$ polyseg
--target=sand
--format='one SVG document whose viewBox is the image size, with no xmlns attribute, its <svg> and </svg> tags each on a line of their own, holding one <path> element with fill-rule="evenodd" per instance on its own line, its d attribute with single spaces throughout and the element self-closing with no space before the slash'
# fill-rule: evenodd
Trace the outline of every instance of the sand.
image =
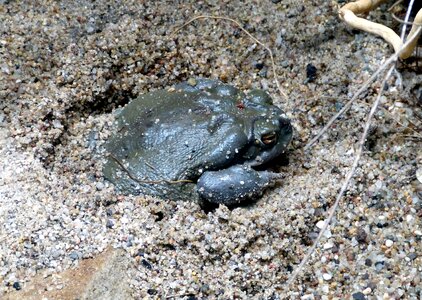
<svg viewBox="0 0 422 300">
<path fill-rule="evenodd" d="M 339 21 L 336 13 L 341 1 L 123 1 L 61 1 L 2 1 L 0 6 L 0 295 L 24 288 L 38 274 L 48 276 L 76 266 L 85 258 L 95 257 L 108 247 L 122 248 L 133 257 L 130 285 L 134 298 L 237 299 L 366 299 L 417 299 L 421 297 L 422 263 L 422 184 L 415 176 L 422 166 L 420 81 L 415 69 L 403 68 L 388 83 L 358 170 L 330 228 L 314 256 L 293 286 L 286 290 L 284 284 L 316 236 L 352 162 L 364 121 L 380 87 L 378 80 L 307 154 L 302 149 L 311 138 L 393 51 L 382 39 L 349 28 Z M 113 111 L 141 93 L 171 86 L 192 77 L 217 78 L 245 90 L 260 88 L 267 90 L 292 120 L 295 131 L 289 150 L 289 163 L 276 168 L 287 177 L 253 205 L 232 209 L 223 206 L 206 213 L 195 203 L 145 197 L 119 195 L 102 176 L 103 146 L 113 126 Z M 268 53 L 232 24 L 216 20 L 196 21 L 175 34 L 174 30 L 190 18 L 200 14 L 227 16 L 240 21 L 244 27 L 272 49 L 286 99 L 278 94 Z M 394 25 L 385 5 L 367 17 Z M 316 78 L 310 82 L 305 75 L 308 63 L 316 67 Z"/>
</svg>

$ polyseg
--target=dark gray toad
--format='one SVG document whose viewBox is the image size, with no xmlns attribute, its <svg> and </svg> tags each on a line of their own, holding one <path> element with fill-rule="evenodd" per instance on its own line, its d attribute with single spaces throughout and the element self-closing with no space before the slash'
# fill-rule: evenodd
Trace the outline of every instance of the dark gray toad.
<svg viewBox="0 0 422 300">
<path fill-rule="evenodd" d="M 107 161 L 104 167 L 104 176 L 122 192 L 133 194 L 146 194 L 176 200 L 203 200 L 215 203 L 234 204 L 244 200 L 258 198 L 266 187 L 275 180 L 280 178 L 280 174 L 253 169 L 274 159 L 284 152 L 292 137 L 292 126 L 281 109 L 273 105 L 270 97 L 263 91 L 255 90 L 246 95 L 234 87 L 217 81 L 201 79 L 179 85 L 173 90 L 162 90 L 143 95 L 132 101 L 121 110 L 117 118 L 117 131 L 107 144 Z"/>
</svg>

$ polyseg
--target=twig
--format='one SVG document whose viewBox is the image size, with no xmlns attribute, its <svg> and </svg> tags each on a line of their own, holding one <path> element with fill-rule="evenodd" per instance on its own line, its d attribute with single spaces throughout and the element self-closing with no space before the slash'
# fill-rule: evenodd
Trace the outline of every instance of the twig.
<svg viewBox="0 0 422 300">
<path fill-rule="evenodd" d="M 401 135 L 402 137 L 412 139 L 418 140 L 422 140 L 422 136 L 418 135 Z"/>
<path fill-rule="evenodd" d="M 401 41 L 404 41 L 405 35 L 406 33 L 407 23 L 410 17 L 411 11 L 413 6 L 414 0 L 410 0 L 409 4 L 405 17 L 404 24 L 402 28 L 402 31 L 400 37 Z M 413 22 L 416 24 L 419 22 L 415 21 Z M 411 33 L 409 33 L 409 36 L 411 36 Z M 409 56 L 411 54 L 410 52 Z M 416 47 L 416 44 L 415 45 Z"/>
<path fill-rule="evenodd" d="M 369 78 L 353 96 L 342 108 L 339 112 L 335 114 L 319 132 L 316 136 L 309 141 L 304 148 L 305 151 L 309 150 L 309 149 L 328 129 L 336 120 L 350 108 L 353 103 L 359 96 L 377 77 L 381 72 L 393 62 L 397 59 L 398 55 L 394 54 Z"/>
<path fill-rule="evenodd" d="M 388 114 L 392 120 L 402 127 L 405 128 L 409 129 L 414 132 L 415 136 L 420 136 L 418 137 L 422 138 L 422 135 L 417 131 L 409 126 L 407 126 L 401 123 L 401 121 L 395 118 L 393 114 L 384 107 L 382 106 L 379 107 L 384 110 L 384 112 Z M 406 121 L 410 123 L 412 125 L 418 129 L 418 125 L 417 125 L 407 118 L 406 117 Z"/>
<path fill-rule="evenodd" d="M 290 286 L 294 281 L 304 266 L 308 261 L 315 250 L 321 239 L 323 235 L 327 229 L 332 219 L 341 199 L 343 196 L 358 165 L 363 149 L 365 142 L 370 126 L 372 117 L 375 113 L 380 101 L 383 89 L 381 88 L 379 92 L 378 96 L 372 107 L 365 124 L 364 131 L 359 142 L 359 144 L 353 164 L 347 175 L 335 202 L 331 208 L 328 216 L 321 229 L 317 238 L 299 265 L 295 270 L 288 281 L 286 286 Z M 394 69 L 394 64 L 388 71 L 381 85 L 383 87 Z"/>
<path fill-rule="evenodd" d="M 396 53 L 399 53 L 399 58 L 404 59 L 409 58 L 416 47 L 420 32 L 417 34 L 416 38 L 412 40 L 412 43 L 406 43 L 406 46 L 403 45 L 404 41 L 393 30 L 388 27 L 356 16 L 356 14 L 360 14 L 368 12 L 374 9 L 387 0 L 359 0 L 359 1 L 348 3 L 339 9 L 339 17 L 349 25 L 353 27 L 382 37 L 386 41 L 393 46 Z M 408 37 L 412 37 L 420 26 L 422 25 L 422 8 L 416 15 L 414 19 L 413 25 L 409 34 Z"/>
<path fill-rule="evenodd" d="M 395 13 L 392 13 L 392 17 L 398 22 L 402 24 L 409 25 L 413 25 L 413 22 L 406 22 L 395 15 Z"/>
<path fill-rule="evenodd" d="M 361 87 L 354 95 L 343 107 L 337 114 L 333 116 L 314 138 L 311 139 L 304 148 L 305 151 L 309 150 L 309 149 L 327 130 L 336 120 L 339 117 L 344 113 L 350 108 L 352 104 L 358 97 L 369 85 L 373 81 L 374 81 L 379 74 L 392 63 L 396 61 L 399 56 L 400 52 L 394 54 L 370 77 Z M 407 47 L 411 43 L 419 36 L 422 27 L 419 27 L 417 31 L 407 40 L 403 47 Z"/>
<path fill-rule="evenodd" d="M 394 115 L 386 108 L 384 106 L 380 105 L 379 107 L 387 114 L 388 114 L 391 119 L 399 125 L 404 128 L 406 128 L 414 132 L 415 136 L 420 136 L 422 139 L 422 135 L 420 135 L 419 131 L 417 131 L 411 127 L 406 125 L 402 124 L 400 120 L 396 119 Z M 417 125 L 410 120 L 409 118 L 405 118 L 406 121 L 410 123 L 410 125 L 411 125 L 416 128 L 419 129 L 419 125 Z M 339 99 L 339 98 L 332 96 L 320 96 L 320 98 L 335 99 Z"/>
<path fill-rule="evenodd" d="M 378 96 L 371 109 L 366 121 L 363 133 L 359 142 L 359 146 L 357 150 L 356 155 L 351 168 L 346 176 L 340 191 L 336 198 L 335 202 L 331 208 L 328 216 L 324 223 L 324 225 L 321 229 L 317 238 L 302 260 L 289 279 L 286 284 L 286 289 L 294 282 L 296 278 L 310 258 L 319 243 L 332 220 L 336 210 L 350 182 L 359 163 L 360 158 L 362 154 L 367 135 L 371 124 L 371 121 L 376 111 L 380 101 L 383 90 L 383 88 L 395 67 L 396 66 L 392 65 L 384 78 L 379 91 Z M 413 35 L 411 35 L 403 46 L 404 48 L 418 38 L 422 29 L 420 26 Z M 391 63 L 396 61 L 402 50 L 400 50 L 387 60 L 388 64 L 384 64 L 384 68 Z M 376 73 L 379 73 L 379 68 Z"/>
<path fill-rule="evenodd" d="M 284 97 L 287 102 L 288 98 L 288 97 L 283 90 L 279 82 L 279 78 L 276 71 L 276 67 L 272 50 L 270 48 L 260 41 L 249 32 L 245 29 L 242 26 L 239 22 L 231 18 L 227 17 L 215 16 L 201 15 L 193 18 L 188 21 L 181 26 L 175 29 L 173 33 L 174 34 L 181 30 L 181 29 L 185 27 L 196 20 L 203 19 L 212 19 L 229 21 L 237 25 L 239 28 L 241 30 L 246 34 L 255 42 L 264 48 L 269 54 L 272 66 L 274 76 L 274 80 L 278 89 L 279 93 Z"/>
<path fill-rule="evenodd" d="M 387 11 L 391 12 L 391 10 L 392 12 L 394 8 L 398 5 L 403 2 L 403 0 L 399 0 L 395 2 Z"/>
</svg>

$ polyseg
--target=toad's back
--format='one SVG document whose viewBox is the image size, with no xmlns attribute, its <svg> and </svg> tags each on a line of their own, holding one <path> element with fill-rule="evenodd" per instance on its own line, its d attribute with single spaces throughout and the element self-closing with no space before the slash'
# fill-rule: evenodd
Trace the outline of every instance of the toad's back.
<svg viewBox="0 0 422 300">
<path fill-rule="evenodd" d="M 108 160 L 104 168 L 104 175 L 123 191 L 136 194 L 140 192 L 160 196 L 171 193 L 173 197 L 191 190 L 199 176 L 207 171 L 224 169 L 236 164 L 240 164 L 256 155 L 250 151 L 254 140 L 254 124 L 257 119 L 279 117 L 281 110 L 271 104 L 245 106 L 246 95 L 233 87 L 206 80 L 199 82 L 204 86 L 181 85 L 175 89 L 152 92 L 141 96 L 129 103 L 118 115 L 116 133 L 107 144 Z M 168 181 L 183 181 L 191 180 L 192 184 L 183 182 L 177 183 Z M 279 126 L 277 118 L 276 125 Z M 190 191 L 188 197 L 192 196 Z"/>
</svg>

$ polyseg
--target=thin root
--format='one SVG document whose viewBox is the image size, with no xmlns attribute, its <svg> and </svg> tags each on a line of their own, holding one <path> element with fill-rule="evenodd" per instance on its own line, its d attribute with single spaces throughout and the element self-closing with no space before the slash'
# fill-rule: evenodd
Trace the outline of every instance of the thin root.
<svg viewBox="0 0 422 300">
<path fill-rule="evenodd" d="M 343 114 L 350 108 L 352 104 L 359 96 L 369 85 L 369 84 L 375 80 L 380 73 L 392 63 L 396 61 L 399 55 L 398 53 L 394 53 L 390 58 L 386 60 L 384 64 L 368 79 L 354 95 L 343 107 L 337 114 L 333 116 L 314 138 L 311 139 L 304 148 L 305 151 L 309 150 L 309 149 L 328 129 L 336 120 L 339 117 Z M 416 39 L 420 34 L 422 27 L 419 27 L 415 33 L 402 47 L 406 47 Z"/>
<path fill-rule="evenodd" d="M 406 46 L 403 45 L 403 40 L 391 29 L 386 26 L 355 16 L 358 14 L 366 13 L 376 8 L 387 0 L 359 0 L 359 1 L 348 3 L 339 9 L 339 15 L 341 19 L 351 26 L 358 29 L 381 36 L 386 41 L 393 46 L 395 52 L 399 54 L 399 58 L 405 59 L 411 56 L 417 45 L 417 42 L 421 32 L 416 30 L 422 25 L 422 8 L 416 15 L 411 30 L 408 36 L 408 40 L 412 40 L 412 43 L 406 43 Z M 412 37 L 416 35 L 416 39 Z"/>
<path fill-rule="evenodd" d="M 280 83 L 279 78 L 276 71 L 276 67 L 272 50 L 270 48 L 260 41 L 249 32 L 245 29 L 242 26 L 239 22 L 231 18 L 227 17 L 215 16 L 201 15 L 193 18 L 188 21 L 181 26 L 175 29 L 173 33 L 174 34 L 176 33 L 188 25 L 196 20 L 205 19 L 212 19 L 229 21 L 237 25 L 241 31 L 242 30 L 249 37 L 255 42 L 264 48 L 269 54 L 272 66 L 274 76 L 274 80 L 278 89 L 279 93 L 284 97 L 287 102 L 288 98 L 288 97 L 281 87 Z"/>
<path fill-rule="evenodd" d="M 359 142 L 359 144 L 353 164 L 347 175 L 335 202 L 331 208 L 328 216 L 324 223 L 324 225 L 321 229 L 317 238 L 310 249 L 307 252 L 307 253 L 293 273 L 287 283 L 287 287 L 291 285 L 310 258 L 320 241 L 323 235 L 327 229 L 333 218 L 336 210 L 351 180 L 358 165 L 360 158 L 362 154 L 365 142 L 371 123 L 372 118 L 375 113 L 380 101 L 383 89 L 381 88 L 379 92 L 378 96 L 372 107 L 365 124 L 364 131 Z M 390 76 L 394 68 L 394 64 L 389 70 L 383 81 L 381 86 L 384 86 L 386 82 Z"/>
<path fill-rule="evenodd" d="M 384 63 L 364 85 L 365 87 L 383 70 L 388 66 L 391 65 L 391 66 L 384 78 L 376 100 L 373 104 L 364 127 L 363 133 L 359 141 L 359 145 L 352 165 L 342 185 L 341 189 L 336 198 L 335 202 L 331 208 L 328 216 L 324 223 L 324 225 L 321 229 L 317 238 L 287 282 L 285 288 L 288 288 L 295 280 L 305 265 L 309 260 L 322 238 L 333 218 L 340 201 L 345 193 L 352 178 L 359 163 L 370 127 L 372 119 L 376 111 L 380 101 L 385 84 L 395 68 L 394 64 L 397 60 L 402 49 L 400 49 Z M 344 107 L 335 117 L 330 120 L 329 124 L 327 124 L 317 137 L 311 140 L 305 148 L 309 148 L 318 138 L 334 121 L 342 113 L 348 109 Z M 422 27 L 418 27 L 414 34 L 412 34 L 408 40 L 404 43 L 403 48 L 407 47 L 417 39 L 422 31 Z M 351 104 L 363 90 L 363 86 L 347 104 L 350 108 Z"/>
</svg>

